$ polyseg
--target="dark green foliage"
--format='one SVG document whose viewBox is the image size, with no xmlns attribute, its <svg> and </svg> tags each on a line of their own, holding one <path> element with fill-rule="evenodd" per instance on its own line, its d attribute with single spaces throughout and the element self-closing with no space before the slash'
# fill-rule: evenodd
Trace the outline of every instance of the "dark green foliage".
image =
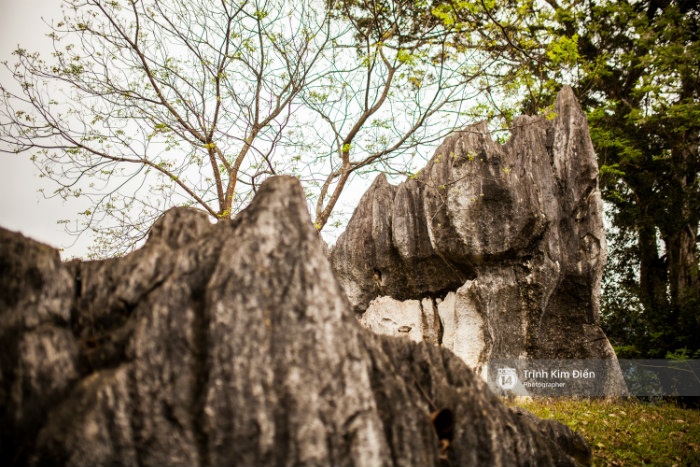
<svg viewBox="0 0 700 467">
<path fill-rule="evenodd" d="M 400 43 L 411 43 L 424 40 L 432 34 L 439 35 L 443 25 L 431 12 L 432 2 L 415 2 L 411 0 L 388 1 L 380 0 L 340 0 L 338 1 L 328 1 L 329 9 L 335 14 L 353 23 L 356 37 L 359 43 L 385 41 L 393 36 Z"/>
<path fill-rule="evenodd" d="M 574 2 L 547 1 L 555 12 L 537 26 L 547 30 L 553 43 L 564 44 L 575 39 L 578 48 L 575 64 L 568 64 L 568 77 L 589 117 L 589 124 L 599 163 L 601 188 L 612 226 L 608 233 L 610 253 L 602 297 L 603 324 L 613 343 L 627 355 L 664 358 L 667 353 L 685 349 L 691 353 L 700 348 L 700 282 L 698 278 L 698 227 L 700 223 L 700 189 L 698 181 L 700 126 L 700 10 L 695 2 L 667 0 L 609 2 L 605 1 Z M 539 85 L 540 93 L 532 85 L 522 107 L 531 111 L 549 102 L 557 78 L 551 70 L 557 67 L 557 49 L 549 47 L 544 65 L 538 63 L 535 72 L 548 85 Z"/>
<path fill-rule="evenodd" d="M 589 111 L 589 119 L 601 169 L 601 187 L 617 232 L 612 238 L 611 261 L 605 294 L 617 297 L 607 297 L 604 303 L 605 324 L 611 332 L 623 332 L 619 337 L 646 356 L 661 358 L 678 349 L 700 349 L 699 297 L 697 235 L 700 219 L 698 177 L 698 143 L 700 137 L 700 44 L 698 37 L 700 10 L 687 2 L 653 1 L 639 3 L 615 2 L 593 7 L 582 56 L 584 75 L 579 90 Z M 619 321 L 626 321 L 627 330 L 619 329 Z M 628 299 L 616 303 L 625 293 Z"/>
</svg>

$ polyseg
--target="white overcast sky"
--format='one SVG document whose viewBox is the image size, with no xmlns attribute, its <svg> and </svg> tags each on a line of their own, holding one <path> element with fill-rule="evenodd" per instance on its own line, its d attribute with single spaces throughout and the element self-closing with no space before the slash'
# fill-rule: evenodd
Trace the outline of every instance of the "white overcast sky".
<svg viewBox="0 0 700 467">
<path fill-rule="evenodd" d="M 80 206 L 77 202 L 72 204 L 59 199 L 45 199 L 37 190 L 43 185 L 49 192 L 56 188 L 39 179 L 37 168 L 28 160 L 29 154 L 16 155 L 0 153 L 0 226 L 12 230 L 21 232 L 25 235 L 55 247 L 65 249 L 62 257 L 82 256 L 85 252 L 85 247 L 88 239 L 81 239 L 76 245 L 70 246 L 75 242 L 75 238 L 68 235 L 57 221 L 63 218 L 75 219 Z M 15 62 L 12 52 L 19 45 L 30 51 L 36 50 L 47 53 L 51 51 L 50 41 L 46 36 L 50 30 L 45 23 L 60 17 L 61 0 L 0 0 L 0 61 Z M 8 75 L 3 66 L 0 72 L 0 80 L 4 85 L 9 86 Z"/>
</svg>

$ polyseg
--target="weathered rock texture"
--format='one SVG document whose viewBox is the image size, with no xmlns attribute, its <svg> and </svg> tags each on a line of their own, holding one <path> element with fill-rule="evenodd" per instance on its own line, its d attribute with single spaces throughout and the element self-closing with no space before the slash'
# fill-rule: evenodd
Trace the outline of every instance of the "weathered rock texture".
<svg viewBox="0 0 700 467">
<path fill-rule="evenodd" d="M 562 425 L 506 408 L 459 358 L 443 347 L 373 334 L 359 325 L 333 273 L 307 212 L 304 194 L 296 179 L 280 177 L 266 181 L 250 207 L 234 220 L 211 225 L 204 214 L 190 209 L 172 209 L 156 223 L 144 248 L 123 258 L 106 261 L 61 263 L 56 250 L 0 228 L 0 465 L 245 466 L 407 466 L 458 465 L 463 466 L 590 465 L 590 451 L 583 439 Z"/>
<path fill-rule="evenodd" d="M 344 234 L 339 238 L 331 254 L 332 265 L 355 310 L 365 324 L 379 332 L 397 334 L 408 325 L 418 336 L 422 331 L 399 317 L 408 307 L 422 315 L 408 321 L 432 323 L 439 315 L 441 330 L 430 324 L 422 338 L 431 341 L 440 336 L 439 341 L 480 371 L 491 359 L 601 359 L 611 362 L 606 394 L 625 393 L 625 386 L 612 348 L 599 326 L 599 290 L 606 253 L 600 194 L 598 188 L 598 170 L 585 116 L 569 87 L 563 89 L 556 100 L 554 118 L 521 116 L 515 120 L 511 139 L 504 145 L 493 142 L 485 123 L 477 124 L 447 138 L 421 173 L 395 187 L 379 176 L 362 199 Z M 407 300 L 420 305 L 399 305 L 397 301 Z M 380 295 L 391 298 L 371 302 Z"/>
</svg>

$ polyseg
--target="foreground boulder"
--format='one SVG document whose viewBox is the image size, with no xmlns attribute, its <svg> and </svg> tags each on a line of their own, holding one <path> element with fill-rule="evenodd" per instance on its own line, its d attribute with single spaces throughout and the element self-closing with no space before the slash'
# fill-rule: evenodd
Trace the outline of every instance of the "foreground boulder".
<svg viewBox="0 0 700 467">
<path fill-rule="evenodd" d="M 599 293 L 606 253 L 597 165 L 585 117 L 570 87 L 565 87 L 557 97 L 553 115 L 515 118 L 511 138 L 503 145 L 494 142 L 485 123 L 476 124 L 447 138 L 421 173 L 394 187 L 380 174 L 362 199 L 347 228 L 331 252 L 332 265 L 354 309 L 367 327 L 384 334 L 414 333 L 413 338 L 442 343 L 479 371 L 486 373 L 490 361 L 554 360 L 575 359 L 592 361 L 604 378 L 599 378 L 596 392 L 608 395 L 626 394 L 626 387 L 613 350 L 599 324 Z"/>
<path fill-rule="evenodd" d="M 304 194 L 296 179 L 281 177 L 264 182 L 251 206 L 234 220 L 211 225 L 205 214 L 189 209 L 172 209 L 155 224 L 145 247 L 123 258 L 105 261 L 60 263 L 57 251 L 11 232 L 0 230 L 0 464 L 5 465 L 282 466 L 286 465 L 349 466 L 402 466 L 458 465 L 463 466 L 590 465 L 590 450 L 581 437 L 562 425 L 506 408 L 464 363 L 443 347 L 373 334 L 359 326 L 333 273 L 307 212 Z"/>
</svg>

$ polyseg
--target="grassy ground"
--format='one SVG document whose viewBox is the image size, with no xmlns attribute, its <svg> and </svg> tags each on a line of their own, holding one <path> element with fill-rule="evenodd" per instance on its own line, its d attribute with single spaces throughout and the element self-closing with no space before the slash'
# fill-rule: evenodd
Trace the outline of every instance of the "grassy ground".
<svg viewBox="0 0 700 467">
<path fill-rule="evenodd" d="M 581 399 L 551 398 L 542 398 L 529 401 L 507 402 L 510 406 L 520 406 L 542 418 L 553 418 L 567 425 L 584 436 L 592 447 L 594 467 L 608 466 L 659 466 L 696 467 L 700 466 L 700 410 L 684 409 L 672 403 L 647 403 L 629 400 L 625 401 L 613 401 Z"/>
</svg>

